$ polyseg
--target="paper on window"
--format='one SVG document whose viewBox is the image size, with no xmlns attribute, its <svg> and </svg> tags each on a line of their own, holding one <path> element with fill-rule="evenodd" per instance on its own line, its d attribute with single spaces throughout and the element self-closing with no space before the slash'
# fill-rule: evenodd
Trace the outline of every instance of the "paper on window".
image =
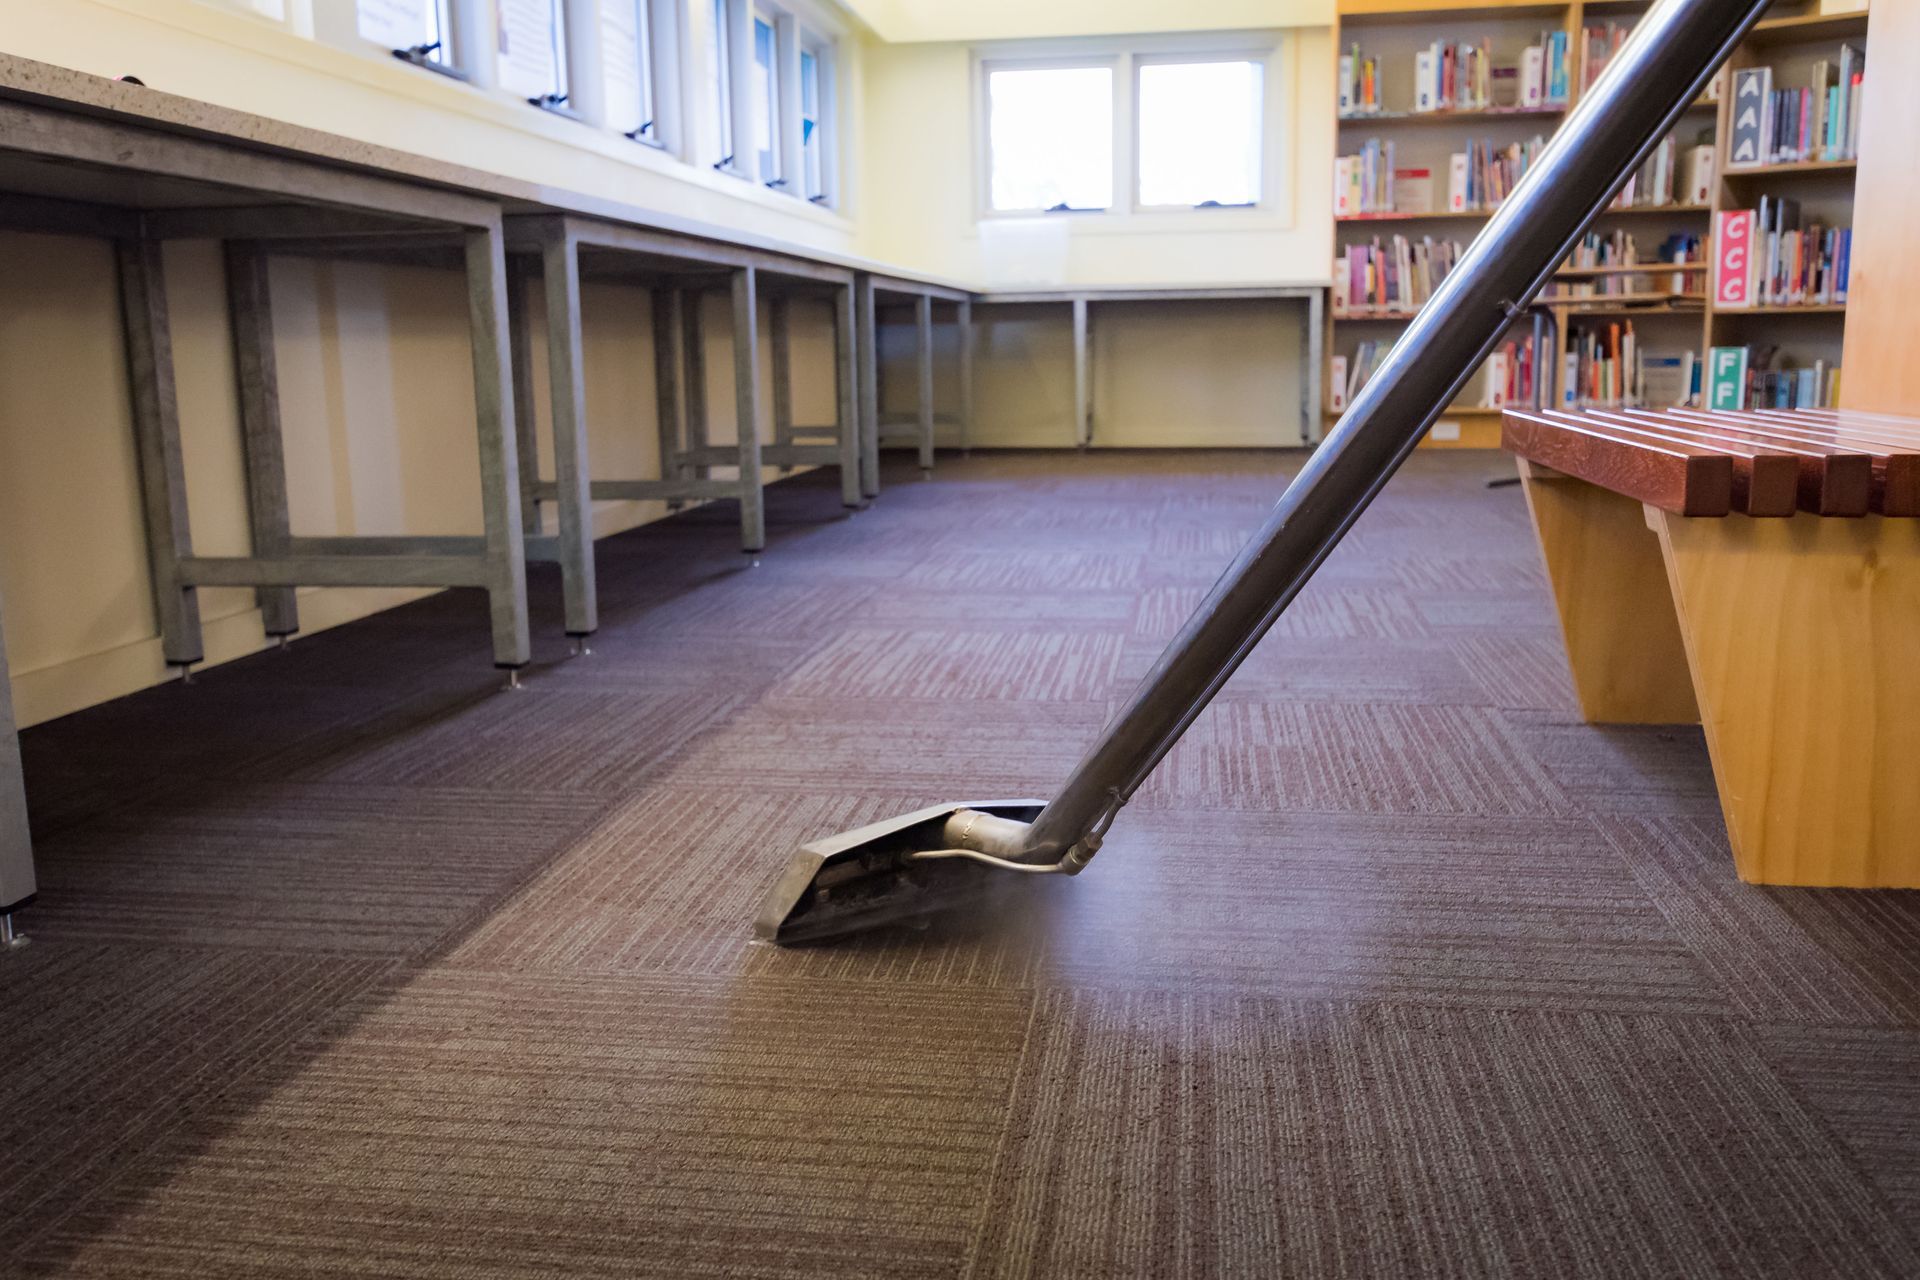
<svg viewBox="0 0 1920 1280">
<path fill-rule="evenodd" d="M 602 58 L 607 121 L 610 127 L 622 133 L 632 132 L 645 122 L 642 115 L 640 64 L 641 51 L 639 37 L 637 7 L 633 0 L 611 0 L 600 5 Z"/>
<path fill-rule="evenodd" d="M 501 87 L 517 95 L 533 98 L 557 92 L 559 88 L 554 0 L 498 0 L 498 76 Z"/>
<path fill-rule="evenodd" d="M 357 0 L 357 31 L 363 38 L 391 49 L 404 49 L 433 43 L 439 39 L 436 0 Z"/>
</svg>

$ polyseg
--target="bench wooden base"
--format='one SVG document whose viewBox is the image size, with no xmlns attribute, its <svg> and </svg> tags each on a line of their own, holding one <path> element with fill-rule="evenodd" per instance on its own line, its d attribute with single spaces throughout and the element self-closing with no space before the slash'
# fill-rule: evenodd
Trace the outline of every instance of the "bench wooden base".
<svg viewBox="0 0 1920 1280">
<path fill-rule="evenodd" d="M 1738 872 L 1747 882 L 1802 886 L 1920 887 L 1920 521 L 1879 517 L 1762 519 L 1682 517 L 1521 460 L 1526 493 L 1553 587 L 1583 715 L 1595 723 L 1702 723 Z"/>
</svg>

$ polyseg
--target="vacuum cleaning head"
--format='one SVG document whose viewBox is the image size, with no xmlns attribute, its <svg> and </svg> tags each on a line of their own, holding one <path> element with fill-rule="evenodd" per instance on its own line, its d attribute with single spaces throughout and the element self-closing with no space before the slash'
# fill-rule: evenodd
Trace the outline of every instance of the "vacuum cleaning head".
<svg viewBox="0 0 1920 1280">
<path fill-rule="evenodd" d="M 782 944 L 819 942 L 890 925 L 920 921 L 960 906 L 976 906 L 1022 876 L 1008 873 L 1070 873 L 1080 868 L 1060 863 L 1036 865 L 1017 862 L 1021 837 L 1045 805 L 1041 800 L 1018 800 L 936 806 L 807 844 L 797 852 L 767 898 L 754 924 L 757 938 Z"/>
</svg>

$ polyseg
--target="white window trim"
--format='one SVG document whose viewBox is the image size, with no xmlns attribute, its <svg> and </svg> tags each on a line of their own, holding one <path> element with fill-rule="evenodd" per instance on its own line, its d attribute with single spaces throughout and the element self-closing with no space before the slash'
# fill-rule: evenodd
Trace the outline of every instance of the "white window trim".
<svg viewBox="0 0 1920 1280">
<path fill-rule="evenodd" d="M 801 183 L 797 195 L 817 207 L 833 209 L 842 205 L 839 166 L 840 99 L 839 41 L 810 25 L 802 24 L 798 50 L 811 54 L 815 60 L 819 99 L 816 123 L 820 162 L 820 195 L 812 196 L 805 191 L 805 148 L 798 143 L 798 129 L 795 134 Z M 796 122 L 801 118 L 799 103 L 800 88 L 797 50 L 795 72 Z"/>
<path fill-rule="evenodd" d="M 556 83 L 544 94 L 521 97 L 528 104 L 568 118 L 585 119 L 580 109 L 580 67 L 590 66 L 598 49 L 597 6 L 594 0 L 547 0 L 552 22 L 558 29 L 555 33 Z M 598 81 L 597 68 L 592 68 L 594 80 Z"/>
<path fill-rule="evenodd" d="M 1112 189 L 1115 201 L 1119 201 L 1131 180 L 1131 160 L 1125 138 L 1124 122 L 1131 118 L 1131 87 L 1121 85 L 1128 77 L 1124 55 L 1111 53 L 1076 56 L 1041 56 L 977 59 L 975 78 L 979 103 L 976 113 L 976 160 L 979 177 L 977 205 L 983 218 L 1097 217 L 1113 213 L 1115 205 L 1097 209 L 1046 210 L 1042 208 L 1001 210 L 994 206 L 992 194 L 991 104 L 990 77 L 995 71 L 1037 71 L 1103 68 L 1111 70 L 1114 88 L 1113 121 Z"/>
<path fill-rule="evenodd" d="M 768 189 L 786 194 L 793 192 L 795 171 L 792 141 L 797 138 L 798 102 L 797 91 L 798 71 L 797 24 L 792 14 L 779 6 L 755 0 L 749 7 L 753 48 L 749 66 L 750 72 L 758 67 L 757 30 L 762 23 L 769 27 L 773 43 L 770 65 L 775 100 L 771 105 L 770 148 L 776 172 L 771 180 L 760 170 L 758 138 L 754 138 L 753 179 Z M 752 86 L 756 91 L 749 95 L 755 102 L 756 117 L 759 108 L 757 86 Z"/>
<path fill-rule="evenodd" d="M 429 72 L 483 87 L 492 87 L 497 56 L 492 0 L 438 0 L 443 29 L 450 29 L 442 41 L 452 45 L 443 61 L 404 57 L 402 52 L 364 38 L 359 32 L 357 0 L 312 0 L 312 25 L 315 38 L 342 48 L 379 54 Z"/>
<path fill-rule="evenodd" d="M 1144 228 L 1228 230 L 1243 225 L 1269 229 L 1292 224 L 1293 186 L 1289 140 L 1297 74 L 1295 42 L 1287 31 L 1198 33 L 1118 39 L 1088 38 L 991 43 L 973 49 L 973 115 L 975 138 L 975 215 L 979 221 L 1065 217 L 1081 228 L 1102 224 L 1115 231 Z M 1250 61 L 1262 63 L 1261 199 L 1254 205 L 1211 208 L 1142 205 L 1139 200 L 1137 94 L 1139 66 L 1151 63 L 1185 63 L 1206 61 Z M 1105 210 L 996 210 L 992 201 L 991 102 L 988 77 L 993 71 L 1065 69 L 1106 65 L 1114 68 L 1114 202 Z"/>
<path fill-rule="evenodd" d="M 423 80 L 420 66 L 394 56 L 394 50 L 359 35 L 356 0 L 289 0 L 284 21 L 246 12 L 246 0 L 209 0 L 212 8 L 228 11 L 258 28 L 274 28 L 330 46 L 364 68 L 355 78 L 371 84 L 394 78 L 441 87 L 428 92 L 465 113 L 557 142 L 573 142 L 607 159 L 625 157 L 641 168 L 678 176 L 696 186 L 804 216 L 823 225 L 849 228 L 849 161 L 840 142 L 846 104 L 839 99 L 847 84 L 839 60 L 850 30 L 842 14 L 823 0 L 775 0 L 792 28 L 783 48 L 783 166 L 786 173 L 804 175 L 799 139 L 798 64 L 801 47 L 824 54 L 820 127 L 823 135 L 822 174 L 828 199 L 809 202 L 800 181 L 769 190 L 747 167 L 725 168 L 715 165 L 715 111 L 705 70 L 709 18 L 693 7 L 712 0 L 646 0 L 655 19 L 654 38 L 656 139 L 633 139 L 638 149 L 609 124 L 599 24 L 602 4 L 618 0 L 564 0 L 569 101 L 560 109 L 529 110 L 526 98 L 499 85 L 496 0 L 442 0 L 452 34 L 453 55 L 450 66 L 432 66 Z M 751 0 L 725 0 L 731 14 L 733 68 L 752 57 L 752 31 L 738 19 L 751 12 Z M 752 128 L 745 109 L 752 92 L 752 76 L 732 76 L 730 92 L 737 131 Z"/>
</svg>

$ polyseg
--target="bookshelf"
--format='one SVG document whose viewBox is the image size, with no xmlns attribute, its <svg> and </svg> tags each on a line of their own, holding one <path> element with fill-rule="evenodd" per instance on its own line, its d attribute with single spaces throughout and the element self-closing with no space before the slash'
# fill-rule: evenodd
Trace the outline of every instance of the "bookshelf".
<svg viewBox="0 0 1920 1280">
<path fill-rule="evenodd" d="M 1377 67 L 1374 102 L 1335 103 L 1335 156 L 1365 156 L 1369 142 L 1393 145 L 1392 162 L 1374 162 L 1368 207 L 1334 209 L 1334 256 L 1379 242 L 1391 257 L 1394 236 L 1465 244 L 1491 216 L 1490 208 L 1449 209 L 1449 158 L 1478 142 L 1499 153 L 1552 135 L 1583 91 L 1583 31 L 1631 28 L 1651 7 L 1651 0 L 1572 0 L 1558 4 L 1505 0 L 1339 0 L 1334 42 L 1336 60 L 1358 48 Z M 1705 357 L 1711 346 L 1774 343 L 1785 365 L 1839 364 L 1846 306 L 1832 302 L 1716 309 L 1711 289 L 1711 232 L 1719 211 L 1755 208 L 1762 196 L 1796 201 L 1806 218 L 1830 227 L 1849 225 L 1855 160 L 1813 158 L 1744 169 L 1726 166 L 1734 102 L 1729 91 L 1708 94 L 1690 107 L 1675 130 L 1673 198 L 1665 203 L 1608 208 L 1594 226 L 1597 235 L 1631 235 L 1638 262 L 1557 272 L 1552 290 L 1593 290 L 1593 296 L 1547 298 L 1540 305 L 1553 312 L 1557 343 L 1533 359 L 1533 377 L 1558 380 L 1567 351 L 1584 335 L 1629 322 L 1641 349 L 1651 356 Z M 1520 66 L 1528 46 L 1544 46 L 1555 31 L 1566 41 L 1566 102 L 1525 103 L 1506 85 L 1494 90 L 1497 100 L 1416 111 L 1415 57 L 1435 43 L 1485 45 L 1493 67 Z M 1781 0 L 1741 45 L 1715 89 L 1731 85 L 1735 69 L 1772 66 L 1776 87 L 1804 87 L 1820 59 L 1834 60 L 1843 43 L 1865 51 L 1868 12 L 1822 12 L 1846 7 L 1847 0 Z M 1378 353 L 1417 313 L 1417 306 L 1342 305 L 1338 297 L 1328 311 L 1328 423 L 1338 416 L 1334 386 L 1340 360 L 1350 369 L 1369 348 Z M 1498 444 L 1500 410 L 1485 404 L 1487 369 L 1477 372 L 1427 444 L 1486 447 Z M 1416 213 L 1381 204 L 1378 177 L 1384 170 L 1427 171 L 1433 187 L 1430 207 Z M 1688 199 L 1686 153 L 1701 144 L 1714 147 L 1715 170 L 1704 200 Z M 1646 263 L 1672 236 L 1698 239 L 1703 260 L 1696 268 Z M 1508 335 L 1520 343 L 1532 334 L 1531 320 L 1522 316 Z"/>
</svg>

